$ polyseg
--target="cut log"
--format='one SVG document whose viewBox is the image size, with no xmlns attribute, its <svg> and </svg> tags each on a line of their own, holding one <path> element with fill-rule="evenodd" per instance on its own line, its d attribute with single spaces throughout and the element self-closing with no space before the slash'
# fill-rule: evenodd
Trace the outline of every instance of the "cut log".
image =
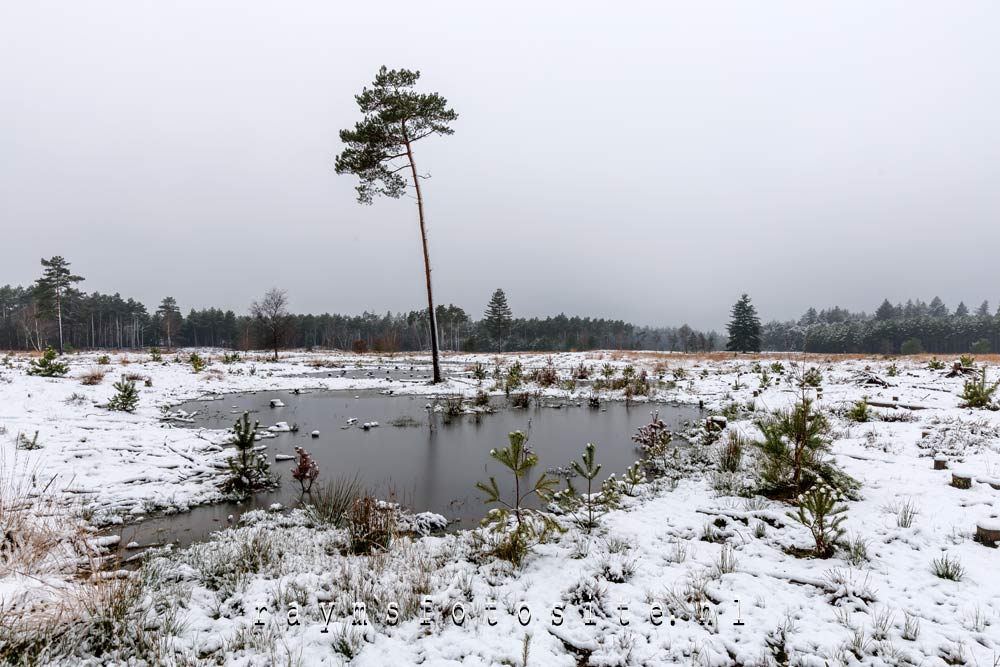
<svg viewBox="0 0 1000 667">
<path fill-rule="evenodd" d="M 980 520 L 977 525 L 975 540 L 989 547 L 996 548 L 1000 538 L 1000 519 L 992 518 Z"/>
<path fill-rule="evenodd" d="M 972 482 L 972 475 L 967 473 L 956 471 L 952 473 L 952 480 L 951 485 L 956 488 L 963 489 L 970 489 Z"/>
<path fill-rule="evenodd" d="M 933 466 L 934 470 L 943 470 L 947 469 L 947 459 L 943 454 L 939 454 L 934 457 L 934 464 Z"/>
</svg>

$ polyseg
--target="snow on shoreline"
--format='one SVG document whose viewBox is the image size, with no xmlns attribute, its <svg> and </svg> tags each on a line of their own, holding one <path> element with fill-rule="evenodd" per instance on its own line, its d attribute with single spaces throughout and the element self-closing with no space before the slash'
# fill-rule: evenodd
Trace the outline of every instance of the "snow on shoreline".
<svg viewBox="0 0 1000 667">
<path fill-rule="evenodd" d="M 242 526 L 161 559 L 185 623 L 172 641 L 184 656 L 226 657 L 226 665 L 267 664 L 267 651 L 299 664 L 353 664 L 521 664 L 526 643 L 530 665 L 831 665 L 991 665 L 1000 654 L 1000 552 L 972 541 L 976 524 L 1000 518 L 1000 491 L 990 483 L 1000 477 L 1000 413 L 959 408 L 961 380 L 927 369 L 925 360 L 895 359 L 898 375 L 889 376 L 891 360 L 775 355 L 759 363 L 801 361 L 823 373 L 821 406 L 831 418 L 836 462 L 862 482 L 861 500 L 849 502 L 847 529 L 853 541 L 866 545 L 867 558 L 851 563 L 843 552 L 828 560 L 793 557 L 786 550 L 809 546 L 809 531 L 784 515 L 789 506 L 775 501 L 719 495 L 706 474 L 680 480 L 674 488 L 662 479 L 604 519 L 599 535 L 589 538 L 575 529 L 536 550 L 521 571 L 476 558 L 471 532 L 417 539 L 403 538 L 385 557 L 340 555 L 343 531 L 312 528 L 302 513 L 249 512 Z M 4 463 L 13 460 L 15 435 L 39 430 L 39 450 L 16 452 L 20 465 L 68 480 L 69 497 L 87 497 L 92 508 L 133 513 L 215 500 L 215 468 L 223 459 L 219 435 L 162 424 L 159 408 L 209 394 L 306 388 L 393 390 L 397 393 L 476 393 L 475 382 L 454 380 L 445 386 L 301 375 L 315 363 L 380 365 L 375 356 L 291 353 L 277 363 L 246 361 L 226 366 L 217 361 L 199 375 L 165 355 L 171 363 L 112 363 L 102 384 L 87 388 L 74 379 L 49 380 L 24 376 L 24 356 L 0 372 L 0 438 Z M 663 399 L 704 404 L 731 415 L 730 427 L 753 435 L 752 413 L 735 406 L 772 410 L 791 404 L 798 393 L 778 376 L 764 389 L 750 359 L 568 352 L 550 357 L 564 375 L 579 363 L 633 365 L 653 372 L 658 361 L 665 361 Z M 351 626 L 352 601 L 362 594 L 383 604 L 414 599 L 430 598 L 426 625 L 419 610 L 396 625 Z M 275 550 L 272 559 L 231 590 L 208 575 L 224 569 L 246 543 Z M 150 377 L 135 415 L 114 414 L 94 405 L 112 396 L 111 384 L 126 372 Z M 858 425 L 838 415 L 863 397 L 874 403 L 912 405 L 922 410 L 872 408 L 883 417 Z M 704 595 L 706 623 L 671 617 L 694 591 Z M 935 577 L 930 564 L 947 555 L 966 570 L 959 582 Z M 446 362 L 459 370 L 478 361 L 490 369 L 495 355 L 450 355 Z M 98 354 L 72 356 L 71 377 L 95 367 Z M 967 469 L 974 480 L 970 490 L 949 486 L 954 469 Z M 886 387 L 857 384 L 866 366 L 890 384 Z M 550 355 L 522 355 L 516 355 L 528 368 L 544 366 Z M 581 600 L 594 599 L 594 625 L 584 624 Z M 427 361 L 420 355 L 398 355 L 381 366 Z M 911 526 L 899 525 L 904 505 L 916 510 Z M 942 452 L 951 468 L 935 471 L 932 459 Z M 247 640 L 258 620 L 268 640 Z M 452 616 L 458 603 L 469 618 L 459 627 Z M 291 603 L 301 615 L 300 624 L 288 624 Z M 554 624 L 555 606 L 565 604 L 563 623 Z M 0 582 L 0 595 L 17 587 L 9 580 Z M 701 539 L 710 525 L 718 541 Z M 736 558 L 734 567 L 724 566 L 723 554 Z M 84 400 L 65 402 L 75 392 Z M 524 607 L 532 620 L 522 625 Z"/>
</svg>

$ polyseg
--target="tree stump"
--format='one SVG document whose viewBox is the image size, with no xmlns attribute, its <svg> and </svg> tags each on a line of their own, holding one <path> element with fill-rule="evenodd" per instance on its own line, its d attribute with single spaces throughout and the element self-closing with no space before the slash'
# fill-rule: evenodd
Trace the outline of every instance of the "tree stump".
<svg viewBox="0 0 1000 667">
<path fill-rule="evenodd" d="M 952 480 L 951 485 L 956 488 L 961 489 L 971 489 L 972 478 L 971 474 L 955 471 L 952 475 Z"/>
<path fill-rule="evenodd" d="M 939 454 L 934 457 L 934 462 L 933 466 L 934 470 L 942 470 L 947 469 L 947 458 L 943 455 Z"/>
<path fill-rule="evenodd" d="M 992 518 L 980 520 L 977 524 L 977 529 L 975 539 L 986 546 L 996 548 L 999 541 L 1000 543 L 1000 519 Z"/>
</svg>

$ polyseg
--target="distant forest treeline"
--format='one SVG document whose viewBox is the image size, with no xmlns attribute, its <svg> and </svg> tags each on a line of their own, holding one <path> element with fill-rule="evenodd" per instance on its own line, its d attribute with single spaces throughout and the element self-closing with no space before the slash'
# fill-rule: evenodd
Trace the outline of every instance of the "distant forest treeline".
<svg viewBox="0 0 1000 667">
<path fill-rule="evenodd" d="M 186 316 L 169 296 L 152 312 L 135 299 L 68 289 L 62 301 L 62 314 L 65 344 L 77 349 L 98 348 L 126 349 L 169 346 L 207 346 L 240 349 L 268 348 L 266 336 L 252 316 L 215 308 L 190 310 Z M 715 332 L 699 332 L 688 326 L 659 328 L 641 327 L 619 320 L 560 315 L 543 318 L 512 318 L 503 348 L 507 350 L 635 349 L 695 351 L 719 350 L 726 340 Z M 317 348 L 388 352 L 428 350 L 429 332 L 426 309 L 407 313 L 291 315 L 283 343 L 284 347 Z M 52 307 L 36 287 L 6 286 L 0 288 L 0 349 L 41 349 L 58 343 L 57 319 Z M 436 307 L 441 347 L 446 350 L 489 351 L 498 349 L 481 320 L 475 320 L 461 307 L 452 305 Z"/>
<path fill-rule="evenodd" d="M 873 314 L 851 312 L 838 307 L 818 311 L 811 307 L 798 321 L 769 321 L 760 328 L 763 350 L 832 353 L 952 353 L 1000 351 L 1000 310 L 992 314 L 986 301 L 972 312 L 961 302 L 952 312 L 937 296 L 928 304 L 920 300 L 894 305 L 886 299 Z M 239 349 L 268 348 L 266 334 L 253 316 L 215 308 L 191 309 L 186 316 L 169 296 L 152 312 L 139 301 L 114 294 L 87 293 L 69 288 L 61 301 L 65 344 L 77 349 L 206 346 Z M 609 319 L 560 315 L 541 318 L 511 318 L 503 350 L 541 351 L 618 349 L 696 352 L 725 349 L 726 335 L 695 330 L 688 326 L 652 328 Z M 386 352 L 428 350 L 429 328 L 425 309 L 406 313 L 290 315 L 282 346 Z M 36 284 L 28 287 L 0 286 L 0 349 L 38 350 L 57 343 L 57 325 L 53 306 Z M 436 307 L 442 350 L 494 351 L 498 348 L 485 319 L 475 320 L 459 306 L 450 305 Z"/>
<path fill-rule="evenodd" d="M 1000 310 L 991 314 L 988 302 L 983 302 L 973 313 L 961 302 L 953 312 L 936 296 L 929 304 L 920 300 L 894 305 L 885 299 L 873 315 L 851 312 L 838 307 L 818 312 L 812 307 L 797 321 L 780 322 L 772 321 L 762 325 L 762 347 L 767 350 L 830 353 L 866 353 L 887 354 L 927 352 L 932 353 L 984 353 L 1000 350 Z"/>
</svg>

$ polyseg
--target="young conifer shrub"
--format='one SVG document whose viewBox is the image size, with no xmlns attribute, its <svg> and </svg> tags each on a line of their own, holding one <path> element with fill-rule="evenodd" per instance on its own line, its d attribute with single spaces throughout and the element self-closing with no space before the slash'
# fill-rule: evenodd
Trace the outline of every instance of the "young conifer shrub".
<svg viewBox="0 0 1000 667">
<path fill-rule="evenodd" d="M 113 384 L 116 394 L 108 401 L 107 408 L 112 411 L 134 412 L 138 404 L 139 398 L 139 394 L 134 381 L 123 379 Z"/>
<path fill-rule="evenodd" d="M 488 550 L 491 554 L 519 566 L 532 547 L 545 541 L 553 533 L 561 529 L 551 517 L 540 511 L 525 507 L 525 501 L 533 497 L 545 503 L 550 502 L 558 484 L 558 480 L 544 473 L 540 475 L 533 485 L 525 486 L 527 477 L 538 462 L 538 456 L 526 449 L 527 437 L 523 431 L 515 431 L 508 434 L 509 447 L 490 450 L 490 456 L 504 466 L 513 476 L 513 496 L 505 496 L 501 491 L 495 477 L 491 476 L 487 483 L 479 482 L 475 486 L 485 494 L 484 503 L 498 505 L 481 522 L 486 530 Z"/>
<path fill-rule="evenodd" d="M 571 461 L 571 469 L 586 482 L 585 492 L 578 491 L 568 478 L 566 489 L 556 493 L 553 498 L 557 505 L 572 516 L 574 522 L 589 534 L 597 525 L 602 516 L 619 505 L 620 493 L 617 480 L 612 476 L 601 485 L 599 490 L 595 489 L 596 480 L 602 468 L 601 464 L 595 463 L 596 447 L 593 443 L 588 443 L 580 460 Z"/>
<path fill-rule="evenodd" d="M 796 499 L 797 506 L 796 511 L 787 513 L 788 516 L 805 526 L 811 531 L 815 543 L 814 554 L 822 559 L 832 555 L 835 545 L 843 538 L 845 532 L 841 525 L 846 518 L 847 506 L 841 503 L 842 497 L 836 489 L 820 481 Z"/>
<path fill-rule="evenodd" d="M 629 496 L 635 495 L 637 487 L 645 483 L 647 479 L 645 471 L 640 462 L 637 461 L 626 470 L 621 483 L 621 487 L 624 493 Z"/>
<path fill-rule="evenodd" d="M 207 365 L 203 358 L 200 357 L 196 352 L 192 352 L 190 355 L 188 360 L 191 366 L 194 373 L 198 373 L 202 371 Z"/>
<path fill-rule="evenodd" d="M 803 373 L 800 384 L 803 386 L 814 387 L 819 387 L 822 383 L 822 372 L 816 367 L 810 367 Z"/>
<path fill-rule="evenodd" d="M 511 392 L 517 390 L 523 384 L 524 378 L 523 366 L 519 360 L 515 360 L 507 369 L 504 384 L 505 393 L 509 396 Z"/>
<path fill-rule="evenodd" d="M 272 475 L 266 458 L 255 450 L 256 433 L 260 422 L 250 422 L 247 412 L 234 424 L 231 440 L 236 449 L 236 454 L 228 460 L 229 474 L 220 486 L 223 492 L 239 497 L 245 497 L 257 491 L 272 488 L 277 485 L 277 481 Z"/>
<path fill-rule="evenodd" d="M 850 421 L 858 423 L 863 423 L 871 421 L 872 417 L 871 411 L 866 400 L 863 399 L 856 402 L 847 412 L 846 416 Z"/>
<path fill-rule="evenodd" d="M 754 443 L 759 454 L 758 463 L 759 473 L 762 483 L 762 494 L 773 496 L 796 496 L 807 490 L 818 480 L 822 479 L 848 496 L 853 496 L 861 485 L 838 468 L 828 456 L 830 450 L 829 425 L 825 417 L 815 408 L 812 400 L 803 392 L 800 399 L 790 410 L 777 411 L 754 422 L 763 435 L 763 440 Z"/>
<path fill-rule="evenodd" d="M 57 352 L 50 346 L 44 352 L 41 358 L 32 360 L 27 371 L 28 375 L 44 377 L 62 377 L 66 375 L 69 369 L 68 364 L 57 359 Z"/>
<path fill-rule="evenodd" d="M 988 385 L 986 379 L 986 367 L 983 367 L 978 375 L 978 379 L 973 379 L 965 381 L 963 390 L 960 396 L 963 402 L 961 407 L 987 409 L 995 410 L 997 407 L 993 402 L 993 395 L 1000 386 L 1000 380 Z"/>
</svg>

